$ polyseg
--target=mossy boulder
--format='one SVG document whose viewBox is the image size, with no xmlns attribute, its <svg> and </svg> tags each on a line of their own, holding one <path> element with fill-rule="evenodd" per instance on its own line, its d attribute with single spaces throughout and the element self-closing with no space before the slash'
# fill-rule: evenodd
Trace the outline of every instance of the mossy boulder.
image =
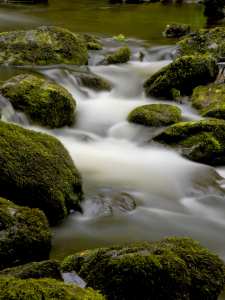
<svg viewBox="0 0 225 300">
<path fill-rule="evenodd" d="M 101 50 L 102 48 L 103 47 L 97 44 L 92 42 L 88 42 L 87 44 L 87 48 L 90 50 Z"/>
<path fill-rule="evenodd" d="M 188 95 L 192 92 L 193 88 L 197 86 L 206 84 L 215 80 L 219 70 L 216 59 L 211 57 L 199 56 L 184 56 L 177 59 L 168 65 L 164 67 L 157 72 L 146 80 L 143 85 L 145 89 L 147 96 L 153 95 L 155 96 L 172 98 L 173 89 L 179 90 L 181 94 Z"/>
<path fill-rule="evenodd" d="M 88 286 L 98 289 L 110 300 L 119 299 L 119 300 L 138 299 L 146 300 L 151 299 L 157 300 L 166 299 L 174 300 L 181 299 L 198 300 L 202 299 L 209 300 L 216 299 L 224 287 L 225 283 L 225 266 L 222 260 L 216 255 L 205 249 L 198 243 L 187 238 L 167 238 L 160 242 L 144 243 L 120 245 L 93 250 L 89 250 L 67 257 L 62 263 L 63 270 L 75 270 L 86 281 Z"/>
<path fill-rule="evenodd" d="M 21 74 L 10 79 L 1 85 L 0 86 L 0 93 L 10 101 L 15 110 L 22 111 L 27 116 L 31 123 L 52 128 L 56 128 L 64 126 L 70 122 L 76 107 L 76 103 L 71 94 L 63 87 L 57 84 L 51 84 L 42 79 L 26 74 Z"/>
<path fill-rule="evenodd" d="M 27 207 L 22 207 L 18 206 L 6 199 L 0 197 L 0 270 L 33 261 L 40 261 L 48 258 L 51 247 L 52 235 L 49 230 L 48 222 L 46 217 L 42 211 L 38 209 L 31 209 Z M 5 188 L 1 184 L 1 188 Z"/>
<path fill-rule="evenodd" d="M 0 196 L 10 200 L 19 205 L 26 205 L 32 208 L 39 208 L 43 210 L 51 223 L 57 222 L 65 217 L 71 209 L 75 210 L 79 209 L 79 204 L 82 197 L 82 178 L 80 173 L 76 168 L 68 152 L 59 140 L 46 134 L 29 130 L 19 126 L 0 121 L 0 180 Z"/>
<path fill-rule="evenodd" d="M 152 138 L 153 141 L 158 142 L 177 151 L 182 155 L 187 158 L 194 161 L 211 165 L 220 165 L 225 163 L 225 121 L 216 119 L 207 119 L 205 120 L 189 122 L 183 122 L 172 125 Z"/>
<path fill-rule="evenodd" d="M 130 49 L 129 47 L 123 47 L 116 52 L 112 54 L 107 55 L 99 64 L 104 65 L 114 64 L 121 63 L 125 63 L 129 61 L 130 59 L 131 54 Z"/>
<path fill-rule="evenodd" d="M 163 33 L 165 36 L 170 37 L 180 37 L 185 35 L 189 33 L 190 31 L 190 25 L 188 24 L 182 24 L 174 22 L 170 25 L 167 25 L 165 31 Z"/>
<path fill-rule="evenodd" d="M 94 290 L 90 288 L 86 289 L 81 288 L 74 285 L 67 284 L 54 279 L 44 278 L 46 279 L 21 279 L 10 277 L 12 278 L 6 278 L 2 277 L 0 280 L 0 299 L 9 300 L 15 299 L 18 300 L 32 300 L 30 299 L 39 300 L 48 300 L 52 299 L 63 300 L 105 300 L 105 297 L 101 295 L 98 291 L 94 291 Z"/>
<path fill-rule="evenodd" d="M 0 277 L 11 277 L 23 279 L 27 279 L 32 278 L 36 279 L 43 278 L 50 278 L 63 281 L 62 280 L 62 275 L 61 277 L 60 267 L 61 267 L 59 262 L 55 260 L 48 260 L 44 261 L 38 262 L 33 262 L 15 267 L 13 268 L 8 268 L 1 271 L 0 272 Z"/>
<path fill-rule="evenodd" d="M 130 112 L 127 118 L 128 121 L 131 122 L 145 125 L 149 126 L 153 126 L 157 127 L 162 126 L 167 126 L 175 123 L 179 121 L 181 117 L 181 113 L 180 109 L 174 106 L 166 104 L 151 104 L 149 105 L 139 106 Z"/>
<path fill-rule="evenodd" d="M 109 91 L 111 90 L 112 86 L 109 82 L 96 75 L 92 74 L 76 72 L 73 72 L 74 78 L 75 76 L 79 83 L 80 81 L 82 85 L 86 87 L 91 88 L 95 90 L 104 91 L 104 90 Z"/>
<path fill-rule="evenodd" d="M 209 118 L 214 118 L 221 119 L 225 120 L 225 84 L 216 84 L 212 83 L 205 86 L 200 86 L 195 88 L 191 97 L 192 106 L 198 110 L 198 113 L 204 117 Z"/>
<path fill-rule="evenodd" d="M 47 27 L 40 27 L 35 30 L 4 32 L 0 34 L 0 65 L 18 66 L 33 65 L 65 64 L 81 66 L 88 63 L 87 42 L 83 36 L 77 35 L 65 29 L 57 27 Z"/>
<path fill-rule="evenodd" d="M 181 41 L 177 45 L 176 50 L 178 58 L 185 55 L 202 55 L 211 56 L 216 58 L 220 61 L 225 61 L 225 27 L 217 27 L 210 29 L 199 29 L 181 38 Z"/>
</svg>

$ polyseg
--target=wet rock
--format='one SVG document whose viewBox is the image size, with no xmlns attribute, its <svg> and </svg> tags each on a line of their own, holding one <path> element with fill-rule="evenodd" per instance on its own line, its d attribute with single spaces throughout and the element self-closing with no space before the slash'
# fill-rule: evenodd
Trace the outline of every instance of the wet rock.
<svg viewBox="0 0 225 300">
<path fill-rule="evenodd" d="M 167 238 L 159 242 L 118 245 L 106 248 L 101 248 L 93 250 L 89 250 L 67 257 L 62 264 L 62 268 L 67 271 L 75 270 L 87 283 L 88 286 L 98 289 L 110 300 L 119 299 L 144 299 L 142 300 L 153 299 L 157 300 L 166 299 L 176 300 L 179 299 L 204 299 L 209 300 L 216 299 L 225 286 L 225 266 L 222 260 L 218 256 L 203 248 L 199 243 L 187 238 Z"/>
<path fill-rule="evenodd" d="M 191 93 L 193 88 L 197 86 L 206 84 L 215 80 L 219 70 L 216 59 L 211 57 L 199 56 L 185 56 L 177 59 L 168 65 L 164 67 L 157 72 L 146 80 L 143 85 L 145 89 L 147 96 L 153 95 L 155 96 L 172 98 L 173 89 L 179 90 L 181 94 L 188 95 Z"/>
<path fill-rule="evenodd" d="M 205 86 L 200 86 L 195 88 L 191 97 L 192 106 L 198 110 L 198 113 L 204 117 L 209 118 L 214 118 L 221 119 L 225 120 L 225 84 L 218 84 L 212 83 Z"/>
<path fill-rule="evenodd" d="M 204 120 L 189 122 L 183 122 L 172 125 L 153 137 L 152 141 L 160 143 L 179 152 L 180 154 L 189 159 L 197 162 L 212 165 L 223 165 L 225 162 L 225 120 L 209 119 Z"/>
<path fill-rule="evenodd" d="M 121 63 L 125 63 L 129 61 L 131 53 L 130 52 L 130 48 L 128 47 L 123 47 L 113 54 L 110 54 L 105 57 L 99 64 L 101 65 L 105 65 Z"/>
<path fill-rule="evenodd" d="M 15 299 L 19 300 L 32 299 L 41 299 L 45 300 L 49 299 L 66 300 L 64 299 L 77 300 L 90 300 L 105 300 L 106 298 L 96 291 L 90 288 L 85 289 L 56 280 L 47 278 L 43 279 L 29 279 L 25 280 L 11 277 L 12 278 L 6 278 L 2 277 L 0 280 L 0 299 Z"/>
<path fill-rule="evenodd" d="M 170 37 L 180 37 L 185 35 L 189 33 L 190 31 L 190 25 L 188 24 L 183 24 L 175 23 L 175 22 L 170 25 L 168 25 L 163 33 L 165 36 Z"/>
<path fill-rule="evenodd" d="M 87 43 L 88 42 L 89 43 L 90 42 L 95 43 L 96 42 L 96 38 L 88 34 L 83 34 L 83 36 Z"/>
<path fill-rule="evenodd" d="M 51 84 L 42 79 L 26 74 L 21 74 L 10 79 L 1 85 L 0 86 L 0 93 L 10 101 L 15 110 L 22 111 L 28 117 L 29 121 L 33 124 L 44 126 L 51 128 L 56 128 L 64 126 L 70 122 L 76 107 L 76 103 L 71 94 L 63 87 L 57 84 Z"/>
<path fill-rule="evenodd" d="M 204 1 L 205 9 L 204 14 L 207 16 L 213 16 L 224 17 L 225 15 L 225 1 L 223 0 L 206 0 Z"/>
<path fill-rule="evenodd" d="M 47 219 L 42 211 L 38 209 L 31 209 L 27 207 L 20 207 L 5 199 L 0 198 L 0 264 L 0 270 L 33 261 L 40 261 L 48 258 L 51 247 L 52 235 L 50 232 Z M 1 271 L 0 276 L 5 275 Z M 5 273 L 9 272 L 7 269 Z M 12 271 L 16 274 L 16 272 Z"/>
<path fill-rule="evenodd" d="M 87 48 L 90 50 L 101 50 L 102 48 L 103 47 L 97 44 L 92 42 L 88 42 L 87 44 Z"/>
<path fill-rule="evenodd" d="M 54 260 L 45 260 L 47 261 L 37 262 L 32 262 L 27 264 L 12 268 L 8 268 L 1 271 L 0 273 L 0 277 L 13 277 L 22 279 L 35 278 L 33 279 L 46 278 L 50 278 L 63 281 L 62 280 L 62 278 L 60 270 L 60 264 L 58 261 Z"/>
<path fill-rule="evenodd" d="M 101 91 L 107 90 L 107 91 L 111 90 L 112 86 L 109 82 L 96 75 L 92 74 L 85 73 L 73 72 L 73 74 L 79 82 L 80 80 L 82 84 L 82 85 L 86 87 Z"/>
<path fill-rule="evenodd" d="M 140 106 L 130 112 L 127 118 L 128 121 L 131 122 L 145 125 L 150 126 L 160 127 L 161 126 L 167 126 L 175 123 L 179 121 L 181 117 L 181 114 L 180 109 L 174 106 L 166 104 L 152 104 L 148 105 Z"/>
<path fill-rule="evenodd" d="M 37 207 L 43 210 L 51 223 L 57 222 L 65 218 L 65 217 L 71 209 L 80 210 L 80 201 L 82 198 L 82 178 L 80 173 L 76 168 L 68 152 L 58 139 L 43 133 L 32 131 L 16 125 L 7 123 L 0 121 L 0 150 L 1 148 L 0 157 L 0 196 L 8 199 L 19 205 L 26 205 L 30 207 Z"/>
<path fill-rule="evenodd" d="M 77 275 L 75 271 L 71 271 L 73 272 L 63 272 L 62 275 L 64 282 L 67 283 L 78 286 L 84 288 L 86 287 L 86 284 L 82 278 Z"/>
<path fill-rule="evenodd" d="M 57 27 L 47 27 L 40 27 L 35 30 L 4 32 L 0 34 L 0 65 L 18 66 L 33 65 L 65 64 L 81 66 L 88 63 L 87 47 L 87 43 L 84 37 L 72 33 L 65 29 Z"/>
</svg>

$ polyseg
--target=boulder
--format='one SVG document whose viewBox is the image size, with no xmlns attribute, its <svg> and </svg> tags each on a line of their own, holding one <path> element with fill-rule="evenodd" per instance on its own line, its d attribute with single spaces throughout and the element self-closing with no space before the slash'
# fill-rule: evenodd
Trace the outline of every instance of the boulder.
<svg viewBox="0 0 225 300">
<path fill-rule="evenodd" d="M 204 0 L 205 9 L 204 14 L 207 16 L 215 16 L 222 17 L 222 19 L 225 15 L 225 0 Z"/>
<path fill-rule="evenodd" d="M 156 300 L 167 299 L 173 300 L 182 299 L 187 299 L 191 300 L 202 299 L 209 300 L 216 299 L 225 286 L 225 266 L 222 260 L 218 256 L 203 248 L 199 243 L 187 238 L 167 238 L 159 242 L 118 245 L 110 247 L 84 251 L 84 252 L 69 256 L 62 263 L 62 268 L 69 271 L 74 270 L 87 282 L 87 286 L 98 290 L 110 300 L 119 299 L 117 300 L 140 299 L 145 300 L 152 299 Z"/>
<path fill-rule="evenodd" d="M 170 37 L 180 37 L 185 35 L 189 33 L 190 31 L 190 26 L 189 24 L 185 24 L 175 23 L 175 22 L 170 25 L 167 25 L 165 31 L 163 33 L 165 36 Z"/>
<path fill-rule="evenodd" d="M 49 135 L 38 132 L 32 131 L 16 125 L 7 123 L 0 121 L 0 180 L 0 196 L 8 199 L 19 205 L 26 205 L 32 208 L 39 208 L 43 210 L 51 223 L 54 223 L 64 219 L 71 209 L 80 210 L 79 205 L 82 198 L 82 178 L 80 173 L 76 168 L 68 152 L 59 140 Z"/>
<path fill-rule="evenodd" d="M 42 211 L 38 209 L 31 209 L 27 207 L 22 207 L 18 206 L 6 199 L 0 198 L 0 270 L 33 261 L 40 261 L 48 258 L 51 247 L 52 235 L 50 232 L 47 219 Z"/>
<path fill-rule="evenodd" d="M 0 65 L 13 66 L 38 65 L 61 64 L 77 65 L 78 66 L 84 65 L 88 63 L 87 43 L 84 37 L 80 36 L 68 31 L 68 30 L 57 27 L 47 27 L 43 26 L 33 30 L 4 32 L 0 34 Z"/>
<path fill-rule="evenodd" d="M 125 63 L 129 61 L 130 59 L 131 52 L 129 47 L 123 47 L 116 52 L 112 54 L 107 55 L 99 64 L 104 65 L 114 64 L 121 63 Z"/>
<path fill-rule="evenodd" d="M 131 122 L 145 125 L 150 126 L 160 127 L 161 126 L 167 126 L 175 123 L 179 121 L 181 117 L 181 113 L 180 109 L 172 105 L 164 104 L 152 104 L 148 105 L 140 106 L 130 112 L 127 118 L 128 121 Z"/>
<path fill-rule="evenodd" d="M 13 268 L 8 268 L 1 271 L 0 272 L 0 277 L 11 277 L 23 279 L 27 279 L 32 278 L 36 279 L 43 278 L 50 278 L 63 281 L 62 280 L 62 278 L 60 270 L 60 264 L 58 261 L 54 260 L 48 260 L 44 261 L 38 262 L 33 262 L 15 267 Z"/>
<path fill-rule="evenodd" d="M 95 43 L 96 42 L 96 38 L 88 34 L 83 34 L 83 38 L 85 39 L 87 43 L 91 42 Z"/>
<path fill-rule="evenodd" d="M 177 44 L 176 49 L 177 56 L 180 57 L 186 55 L 204 55 L 214 57 L 218 59 L 218 61 L 225 61 L 225 27 L 217 27 L 210 29 L 199 29 L 181 38 L 181 41 Z"/>
<path fill-rule="evenodd" d="M 153 137 L 152 141 L 160 143 L 164 145 L 177 151 L 182 155 L 187 158 L 194 161 L 211 165 L 223 165 L 225 162 L 225 121 L 216 119 L 205 119 L 205 120 L 189 122 L 183 122 L 172 125 Z"/>
<path fill-rule="evenodd" d="M 97 44 L 92 42 L 88 42 L 87 44 L 87 48 L 90 50 L 101 50 L 102 48 L 103 47 Z"/>
<path fill-rule="evenodd" d="M 89 288 L 85 289 L 56 280 L 47 278 L 43 279 L 20 279 L 11 277 L 7 278 L 2 277 L 0 280 L 0 299 L 7 299 L 26 300 L 30 299 L 45 300 L 55 299 L 60 300 L 105 300 L 105 297 L 101 295 L 98 291 L 94 291 L 93 289 Z"/>
<path fill-rule="evenodd" d="M 172 98 L 173 89 L 179 90 L 181 94 L 187 95 L 191 94 L 192 90 L 197 86 L 206 84 L 215 80 L 219 70 L 216 59 L 211 57 L 199 56 L 184 56 L 177 59 L 168 65 L 164 67 L 157 72 L 146 80 L 143 85 L 145 89 L 147 96 L 153 95 L 154 96 Z"/>
<path fill-rule="evenodd" d="M 64 126 L 70 122 L 76 107 L 76 103 L 71 94 L 63 87 L 57 84 L 51 84 L 35 76 L 26 74 L 21 74 L 10 79 L 1 85 L 0 86 L 0 93 L 10 101 L 15 110 L 22 111 L 28 117 L 29 121 L 33 124 L 44 126 L 51 128 L 56 128 Z"/>
<path fill-rule="evenodd" d="M 82 85 L 86 87 L 91 88 L 95 90 L 102 91 L 107 90 L 105 91 L 110 91 L 112 87 L 112 85 L 107 81 L 96 75 L 92 74 L 76 72 L 73 72 L 74 77 L 79 81 L 77 82 L 81 82 Z"/>
<path fill-rule="evenodd" d="M 221 119 L 225 120 L 225 84 L 218 84 L 212 83 L 205 86 L 199 86 L 194 89 L 191 98 L 192 106 L 197 109 L 199 114 L 204 117 L 209 118 L 214 118 Z"/>
</svg>

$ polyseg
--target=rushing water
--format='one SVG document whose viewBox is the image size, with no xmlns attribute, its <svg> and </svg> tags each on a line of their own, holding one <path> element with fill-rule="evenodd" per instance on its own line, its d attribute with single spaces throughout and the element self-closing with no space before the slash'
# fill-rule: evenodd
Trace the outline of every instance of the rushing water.
<svg viewBox="0 0 225 300">
<path fill-rule="evenodd" d="M 156 3 L 137 5 L 111 5 L 106 1 L 62 1 L 56 0 L 47 5 L 29 5 L 0 3 L 0 26 L 2 31 L 34 28 L 43 25 L 51 25 L 55 22 L 73 31 L 91 33 L 100 38 L 99 43 L 103 45 L 102 51 L 90 51 L 89 67 L 92 72 L 101 76 L 113 84 L 113 89 L 109 92 L 96 92 L 80 85 L 72 74 L 77 71 L 87 72 L 85 68 L 65 66 L 36 67 L 33 72 L 50 82 L 56 82 L 63 85 L 73 96 L 77 103 L 74 122 L 71 126 L 55 130 L 49 130 L 39 127 L 31 126 L 23 114 L 15 112 L 7 100 L 0 97 L 0 107 L 3 113 L 3 120 L 16 123 L 28 128 L 54 135 L 62 142 L 69 151 L 76 165 L 83 175 L 84 189 L 83 214 L 74 211 L 61 223 L 51 228 L 54 236 L 51 258 L 61 259 L 70 254 L 92 248 L 123 243 L 159 240 L 167 236 L 186 236 L 196 240 L 225 260 L 225 242 L 224 238 L 225 226 L 225 182 L 218 174 L 225 177 L 225 168 L 222 166 L 215 169 L 209 166 L 188 161 L 172 151 L 155 148 L 141 147 L 141 142 L 146 141 L 163 129 L 127 123 L 126 118 L 131 109 L 144 104 L 159 103 L 168 103 L 167 99 L 146 98 L 142 86 L 143 81 L 164 66 L 171 62 L 171 52 L 176 39 L 166 39 L 161 34 L 166 24 L 175 21 L 191 24 L 192 29 L 210 26 L 214 20 L 207 20 L 203 14 L 204 6 L 199 4 L 182 4 L 172 3 L 168 4 Z M 107 201 L 120 193 L 125 193 L 133 197 L 137 204 L 136 209 L 126 213 L 118 211 L 111 215 L 96 216 L 95 198 L 100 196 Z M 123 45 L 129 45 L 132 53 L 131 62 L 122 65 L 96 66 L 104 54 L 115 51 Z M 190 105 L 188 98 L 183 98 L 183 104 L 170 103 L 180 108 L 182 115 L 182 121 L 198 120 L 202 119 Z M 4 66 L 0 68 L 0 82 L 13 76 L 27 72 L 27 68 L 10 68 Z M 129 42 L 115 42 L 110 37 L 121 33 L 125 34 Z M 140 62 L 140 51 L 145 54 L 144 62 Z M 222 20 L 216 20 L 220 25 Z"/>
</svg>

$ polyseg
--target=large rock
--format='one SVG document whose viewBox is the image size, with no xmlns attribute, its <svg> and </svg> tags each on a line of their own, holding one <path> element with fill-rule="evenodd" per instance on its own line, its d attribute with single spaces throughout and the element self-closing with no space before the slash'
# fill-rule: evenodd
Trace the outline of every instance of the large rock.
<svg viewBox="0 0 225 300">
<path fill-rule="evenodd" d="M 124 47 L 120 49 L 119 50 L 112 54 L 107 55 L 99 64 L 104 65 L 114 64 L 121 63 L 125 63 L 129 61 L 130 59 L 131 54 L 130 49 L 129 47 Z"/>
<path fill-rule="evenodd" d="M 94 291 L 94 290 L 90 288 L 86 289 L 81 288 L 74 285 L 67 284 L 57 280 L 48 278 L 42 279 L 26 279 L 28 280 L 13 278 L 6 278 L 2 277 L 0 280 L 0 299 L 11 300 L 11 299 L 22 300 L 29 300 L 33 299 L 38 300 L 51 300 L 55 299 L 60 300 L 105 300 L 105 297 L 101 295 L 98 291 Z"/>
<path fill-rule="evenodd" d="M 76 168 L 68 152 L 58 139 L 43 133 L 32 131 L 16 125 L 7 123 L 0 121 L 0 180 L 0 196 L 8 199 L 19 205 L 26 205 L 33 208 L 33 207 L 42 209 L 51 223 L 53 223 L 63 219 L 71 209 L 79 209 L 79 204 L 82 197 L 82 178 L 80 173 Z"/>
<path fill-rule="evenodd" d="M 79 81 L 77 82 L 81 82 L 82 85 L 86 87 L 91 88 L 95 90 L 102 91 L 106 90 L 107 91 L 111 90 L 112 86 L 109 82 L 96 75 L 92 74 L 76 72 L 73 72 L 74 77 Z"/>
<path fill-rule="evenodd" d="M 194 89 L 191 98 L 192 106 L 198 110 L 198 113 L 204 117 L 209 118 L 225 119 L 225 84 L 216 84 L 212 83 L 205 86 L 199 86 Z"/>
<path fill-rule="evenodd" d="M 217 27 L 212 29 L 201 29 L 194 31 L 187 35 L 181 38 L 181 41 L 177 45 L 176 50 L 178 58 L 185 55 L 203 55 L 212 56 L 216 58 L 220 61 L 225 61 L 225 27 Z"/>
<path fill-rule="evenodd" d="M 211 165 L 220 165 L 225 163 L 225 120 L 209 119 L 205 119 L 207 120 L 188 122 L 183 122 L 172 125 L 160 133 L 153 137 L 153 141 L 158 142 L 173 149 L 177 151 L 182 155 L 187 158 L 194 161 Z"/>
<path fill-rule="evenodd" d="M 204 14 L 208 16 L 215 16 L 224 17 L 225 15 L 225 0 L 204 0 L 205 9 Z"/>
<path fill-rule="evenodd" d="M 173 300 L 182 299 L 187 299 L 191 300 L 202 299 L 209 300 L 216 299 L 224 287 L 225 283 L 225 266 L 222 260 L 216 255 L 205 249 L 198 243 L 187 238 L 167 238 L 160 242 L 119 245 L 106 248 L 102 248 L 94 250 L 89 250 L 67 257 L 62 264 L 62 268 L 66 270 L 74 270 L 86 281 L 88 286 L 98 289 L 110 300 L 119 299 L 117 300 L 140 299 L 145 300 L 152 299 L 156 300 L 167 299 Z"/>
<path fill-rule="evenodd" d="M 27 207 L 20 207 L 5 199 L 0 198 L 0 270 L 33 261 L 38 261 L 48 259 L 51 246 L 52 235 L 49 230 L 47 218 L 45 216 L 43 212 L 38 209 L 31 209 Z"/>
<path fill-rule="evenodd" d="M 189 24 L 185 24 L 175 23 L 175 22 L 170 25 L 167 25 L 165 31 L 163 33 L 165 36 L 170 37 L 180 37 L 185 35 L 189 33 L 190 31 L 190 26 Z"/>
<path fill-rule="evenodd" d="M 189 95 L 194 87 L 206 84 L 215 80 L 219 70 L 216 59 L 211 57 L 199 56 L 185 56 L 177 59 L 168 65 L 164 67 L 157 72 L 146 80 L 143 85 L 145 88 L 147 96 L 152 95 L 162 97 L 168 97 L 172 99 L 173 89 L 179 90 L 181 94 Z"/>
<path fill-rule="evenodd" d="M 151 105 L 146 105 L 138 107 L 131 111 L 126 119 L 130 122 L 141 124 L 149 126 L 153 126 L 157 127 L 162 126 L 167 126 L 175 123 L 179 121 L 181 117 L 181 114 L 180 109 L 174 106 L 166 104 L 149 104 Z"/>
<path fill-rule="evenodd" d="M 70 122 L 76 107 L 76 103 L 71 94 L 63 87 L 57 84 L 51 84 L 42 79 L 26 74 L 22 74 L 8 80 L 0 86 L 0 93 L 8 99 L 16 110 L 21 111 L 26 114 L 31 123 L 52 128 L 56 128 L 64 126 Z"/>
<path fill-rule="evenodd" d="M 40 27 L 35 30 L 4 32 L 0 34 L 0 65 L 18 66 L 31 65 L 38 65 L 61 64 L 61 63 L 80 66 L 88 63 L 87 47 L 87 43 L 84 37 L 72 33 L 65 29 L 57 27 L 47 27 Z"/>
</svg>

